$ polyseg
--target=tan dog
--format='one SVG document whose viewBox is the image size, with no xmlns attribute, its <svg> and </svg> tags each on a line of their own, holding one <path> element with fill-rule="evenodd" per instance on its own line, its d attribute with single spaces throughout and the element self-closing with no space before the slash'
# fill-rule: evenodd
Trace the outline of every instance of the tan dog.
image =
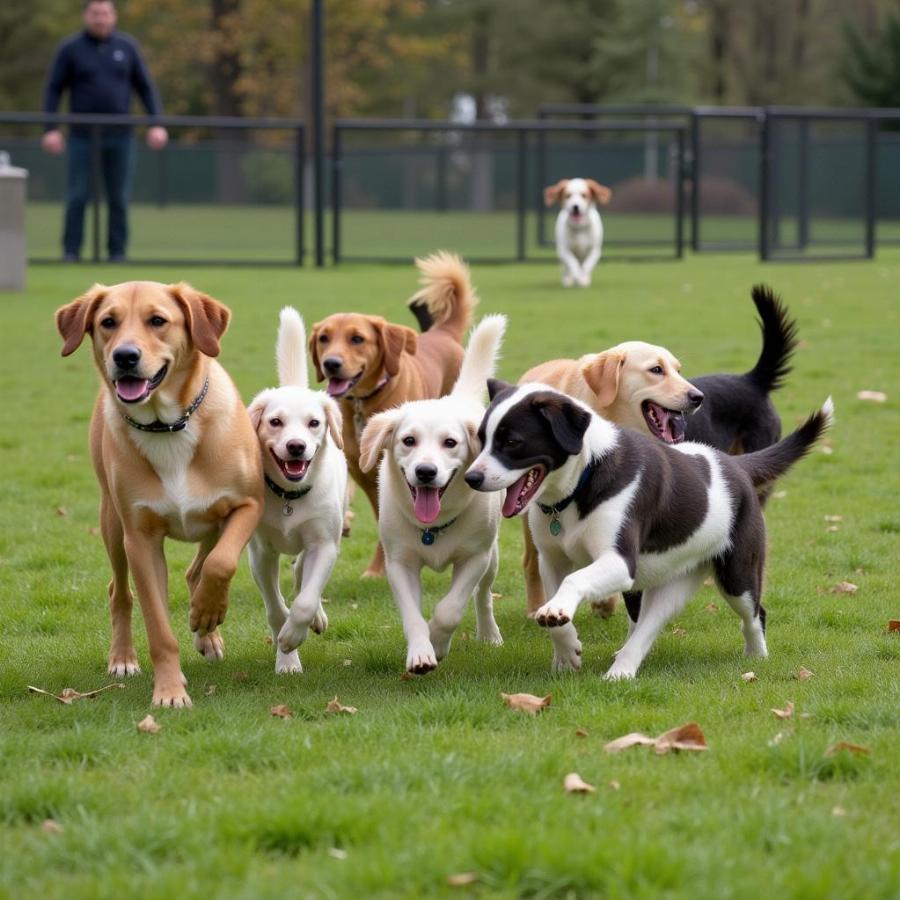
<svg viewBox="0 0 900 900">
<path fill-rule="evenodd" d="M 589 354 L 577 359 L 559 359 L 543 363 L 525 373 L 518 384 L 537 382 L 547 384 L 583 402 L 604 418 L 620 426 L 636 429 L 669 443 L 678 443 L 685 439 L 684 413 L 695 411 L 703 399 L 703 394 L 680 375 L 681 364 L 668 349 L 632 340 L 597 354 Z M 527 523 L 523 517 L 524 554 L 523 561 L 526 582 L 527 610 L 530 615 L 543 604 L 545 599 L 538 567 L 538 557 Z M 611 615 L 617 599 L 610 598 L 594 605 L 600 615 Z"/>
<path fill-rule="evenodd" d="M 472 312 L 478 301 L 467 266 L 457 256 L 447 253 L 438 253 L 415 262 L 421 274 L 422 289 L 408 301 L 424 332 L 418 335 L 409 327 L 390 323 L 381 317 L 351 313 L 333 315 L 314 325 L 308 341 L 318 380 L 328 379 L 327 394 L 339 399 L 343 420 L 343 443 L 351 477 L 365 491 L 377 520 L 378 513 L 377 473 L 364 473 L 359 467 L 359 439 L 368 419 L 377 413 L 413 400 L 433 399 L 446 395 L 455 383 L 463 356 L 462 337 L 471 322 Z M 377 577 L 384 573 L 383 549 L 380 542 L 363 577 Z"/>
<path fill-rule="evenodd" d="M 229 584 L 237 568 L 240 553 L 254 531 L 262 510 L 262 470 L 256 437 L 238 393 L 226 371 L 214 360 L 231 315 L 224 305 L 184 284 L 166 285 L 154 282 L 129 282 L 109 287 L 98 285 L 56 312 L 56 323 L 64 340 L 63 357 L 75 352 L 86 334 L 91 335 L 95 359 L 103 384 L 95 405 L 89 433 L 92 459 L 101 490 L 101 529 L 113 572 L 108 592 L 113 627 L 108 672 L 118 677 L 140 672 L 131 632 L 132 596 L 128 585 L 131 571 L 147 630 L 154 671 L 153 705 L 180 707 L 191 705 L 180 666 L 178 644 L 169 622 L 165 537 L 200 543 L 186 576 L 190 594 L 190 624 L 196 648 L 209 660 L 223 657 L 223 641 L 218 629 L 227 612 Z"/>
</svg>

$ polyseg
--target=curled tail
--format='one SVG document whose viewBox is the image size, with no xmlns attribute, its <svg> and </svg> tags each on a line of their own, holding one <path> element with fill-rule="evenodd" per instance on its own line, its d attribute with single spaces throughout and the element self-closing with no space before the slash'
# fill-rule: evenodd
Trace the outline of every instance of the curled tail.
<svg viewBox="0 0 900 900">
<path fill-rule="evenodd" d="M 441 251 L 427 257 L 416 259 L 416 265 L 421 274 L 420 283 L 423 287 L 409 300 L 408 305 L 415 316 L 423 333 L 435 327 L 446 329 L 459 341 L 470 324 L 474 308 L 479 300 L 472 285 L 468 267 L 457 255 Z"/>
<path fill-rule="evenodd" d="M 797 323 L 789 314 L 784 304 L 769 286 L 759 284 L 752 288 L 752 298 L 760 317 L 760 324 L 763 340 L 761 354 L 754 367 L 747 375 L 765 393 L 776 390 L 782 386 L 785 378 L 791 370 L 790 359 L 797 346 Z"/>
<path fill-rule="evenodd" d="M 291 307 L 284 307 L 280 314 L 280 323 L 276 348 L 277 367 L 280 386 L 295 386 L 309 388 L 306 349 L 306 334 L 303 320 L 299 313 Z"/>
<path fill-rule="evenodd" d="M 483 318 L 470 334 L 458 378 L 449 396 L 473 400 L 478 403 L 483 402 L 487 380 L 494 375 L 499 351 L 507 323 L 506 315 L 494 314 Z"/>
<path fill-rule="evenodd" d="M 820 410 L 809 417 L 800 427 L 777 443 L 765 449 L 731 458 L 750 476 L 755 487 L 766 486 L 785 473 L 793 464 L 806 455 L 831 424 L 834 409 L 832 400 L 829 396 Z"/>
</svg>

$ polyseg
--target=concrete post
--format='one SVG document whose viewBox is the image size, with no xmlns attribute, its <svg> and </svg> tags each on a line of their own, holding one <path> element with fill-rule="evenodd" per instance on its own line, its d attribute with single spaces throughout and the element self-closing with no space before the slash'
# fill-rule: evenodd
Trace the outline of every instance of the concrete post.
<svg viewBox="0 0 900 900">
<path fill-rule="evenodd" d="M 26 187 L 28 172 L 24 169 L 11 166 L 8 152 L 0 152 L 0 291 L 21 291 L 25 289 L 26 264 L 25 209 Z"/>
</svg>

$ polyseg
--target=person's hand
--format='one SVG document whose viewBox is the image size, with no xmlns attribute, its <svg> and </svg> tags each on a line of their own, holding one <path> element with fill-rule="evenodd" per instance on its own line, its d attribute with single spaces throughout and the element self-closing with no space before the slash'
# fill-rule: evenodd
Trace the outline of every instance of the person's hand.
<svg viewBox="0 0 900 900">
<path fill-rule="evenodd" d="M 42 146 L 45 152 L 54 155 L 59 155 L 63 153 L 65 148 L 65 139 L 62 133 L 58 128 L 45 132 L 42 138 Z"/>
<path fill-rule="evenodd" d="M 164 127 L 156 126 L 148 128 L 146 135 L 146 143 L 151 150 L 160 150 L 164 148 L 168 141 L 168 132 Z"/>
</svg>

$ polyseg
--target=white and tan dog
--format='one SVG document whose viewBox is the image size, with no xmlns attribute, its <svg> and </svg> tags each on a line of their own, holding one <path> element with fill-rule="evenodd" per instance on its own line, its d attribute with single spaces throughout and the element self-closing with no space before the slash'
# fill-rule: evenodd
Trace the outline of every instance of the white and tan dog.
<svg viewBox="0 0 900 900">
<path fill-rule="evenodd" d="M 560 180 L 557 184 L 544 188 L 544 202 L 549 208 L 559 203 L 561 207 L 555 223 L 555 239 L 557 254 L 561 262 L 563 286 L 590 286 L 593 269 L 601 258 L 603 239 L 603 225 L 597 206 L 607 204 L 613 195 L 611 190 L 592 179 L 575 178 Z"/>
<path fill-rule="evenodd" d="M 323 391 L 309 390 L 306 357 L 306 336 L 303 321 L 296 311 L 289 306 L 281 311 L 277 348 L 279 387 L 262 390 L 247 408 L 259 440 L 266 486 L 264 513 L 249 546 L 251 570 L 265 602 L 268 620 L 276 646 L 276 673 L 303 672 L 297 648 L 305 639 L 310 628 L 319 634 L 328 626 L 321 595 L 337 560 L 345 508 L 347 465 L 342 451 L 341 414 L 337 403 Z M 294 598 L 289 610 L 279 585 L 279 555 L 297 555 L 294 565 Z"/>
<path fill-rule="evenodd" d="M 487 316 L 471 333 L 458 380 L 448 397 L 410 402 L 372 417 L 361 436 L 360 468 L 370 472 L 386 449 L 379 471 L 379 531 L 385 554 L 387 576 L 402 619 L 408 646 L 406 670 L 421 675 L 433 670 L 446 653 L 471 596 L 475 593 L 477 639 L 495 645 L 503 642 L 493 614 L 491 587 L 499 565 L 498 534 L 502 496 L 474 492 L 464 483 L 463 474 L 481 450 L 476 431 L 484 411 L 483 398 L 487 378 L 492 374 L 507 320 L 502 315 Z M 436 605 L 430 623 L 423 618 L 420 574 L 424 566 L 441 572 L 449 565 L 454 566 L 450 589 Z"/>
</svg>

